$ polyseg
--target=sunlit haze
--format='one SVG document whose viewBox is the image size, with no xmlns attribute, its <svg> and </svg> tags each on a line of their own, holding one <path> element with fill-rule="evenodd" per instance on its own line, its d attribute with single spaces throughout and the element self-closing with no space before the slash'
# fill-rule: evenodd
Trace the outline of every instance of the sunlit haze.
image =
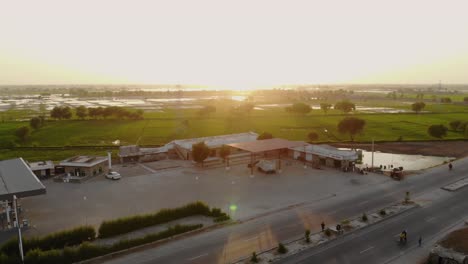
<svg viewBox="0 0 468 264">
<path fill-rule="evenodd" d="M 439 83 L 468 83 L 468 1 L 410 1 L 404 0 L 382 1 L 329 1 L 256 1 L 250 0 L 224 1 L 218 0 L 156 1 L 49 1 L 4 1 L 0 5 L 0 84 L 151 84 L 172 83 L 208 85 L 236 89 L 247 89 L 260 86 L 305 83 Z"/>
</svg>

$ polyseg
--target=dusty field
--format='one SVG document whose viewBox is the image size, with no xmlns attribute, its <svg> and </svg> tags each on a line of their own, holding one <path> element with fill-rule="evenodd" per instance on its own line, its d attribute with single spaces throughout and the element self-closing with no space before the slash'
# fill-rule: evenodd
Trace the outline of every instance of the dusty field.
<svg viewBox="0 0 468 264">
<path fill-rule="evenodd" d="M 468 156 L 468 140 L 464 140 L 460 141 L 441 141 L 419 142 L 399 142 L 377 143 L 375 145 L 375 151 L 379 151 L 383 152 L 403 154 L 415 154 L 432 156 L 453 157 L 460 158 Z M 368 143 L 358 143 L 354 144 L 344 143 L 336 143 L 332 146 L 339 147 L 353 147 L 362 149 L 370 151 L 372 150 L 372 144 Z"/>
<path fill-rule="evenodd" d="M 464 228 L 452 232 L 440 242 L 441 245 L 446 248 L 450 248 L 458 252 L 460 252 L 466 254 L 468 253 L 468 228 Z"/>
</svg>

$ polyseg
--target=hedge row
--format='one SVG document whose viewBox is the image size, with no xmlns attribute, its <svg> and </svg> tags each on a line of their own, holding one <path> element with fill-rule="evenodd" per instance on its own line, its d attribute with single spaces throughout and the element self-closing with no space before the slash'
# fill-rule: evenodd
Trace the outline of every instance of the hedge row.
<svg viewBox="0 0 468 264">
<path fill-rule="evenodd" d="M 61 249 L 67 246 L 71 246 L 78 245 L 85 241 L 90 241 L 96 239 L 96 232 L 92 226 L 83 226 L 72 229 L 63 231 L 50 234 L 46 236 L 40 238 L 36 237 L 30 238 L 23 238 L 23 249 L 25 253 L 33 249 L 39 249 L 44 251 L 54 249 Z M 0 247 L 0 252 L 9 255 L 19 255 L 18 242 L 17 238 L 9 240 Z"/>
<path fill-rule="evenodd" d="M 112 237 L 130 232 L 147 227 L 156 225 L 191 216 L 196 215 L 201 215 L 218 217 L 222 210 L 214 208 L 212 212 L 207 205 L 201 202 L 194 202 L 181 207 L 170 209 L 163 209 L 158 212 L 153 214 L 139 215 L 115 219 L 116 220 L 103 221 L 99 228 L 99 238 L 105 238 Z"/>
<path fill-rule="evenodd" d="M 103 246 L 90 244 L 89 242 L 85 242 L 76 247 L 66 247 L 62 250 L 55 249 L 44 251 L 40 249 L 34 249 L 27 252 L 25 258 L 24 264 L 69 264 L 93 258 L 144 244 L 156 241 L 193 230 L 201 228 L 201 224 L 196 225 L 177 225 L 166 230 L 155 234 L 151 234 L 141 238 L 127 240 L 123 240 L 110 246 Z M 7 264 L 20 263 L 18 255 L 8 256 L 0 254 L 0 263 Z"/>
</svg>

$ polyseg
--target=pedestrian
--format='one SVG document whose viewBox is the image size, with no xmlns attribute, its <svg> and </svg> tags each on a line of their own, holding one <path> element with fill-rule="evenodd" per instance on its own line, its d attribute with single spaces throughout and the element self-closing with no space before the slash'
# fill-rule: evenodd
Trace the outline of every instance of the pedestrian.
<svg viewBox="0 0 468 264">
<path fill-rule="evenodd" d="M 325 229 L 325 224 L 322 220 L 321 227 L 323 232 Z"/>
<path fill-rule="evenodd" d="M 422 237 L 420 236 L 418 242 L 420 248 L 422 244 Z"/>
</svg>

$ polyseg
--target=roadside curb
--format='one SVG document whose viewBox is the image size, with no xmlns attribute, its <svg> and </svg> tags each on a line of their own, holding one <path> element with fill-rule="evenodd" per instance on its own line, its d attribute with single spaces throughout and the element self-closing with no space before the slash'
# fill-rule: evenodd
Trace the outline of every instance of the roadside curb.
<svg viewBox="0 0 468 264">
<path fill-rule="evenodd" d="M 154 247 L 159 245 L 193 236 L 201 233 L 210 231 L 219 228 L 226 226 L 238 224 L 236 221 L 230 221 L 228 222 L 215 224 L 207 227 L 194 230 L 180 234 L 167 238 L 160 240 L 137 246 L 126 249 L 119 251 L 114 252 L 101 256 L 78 262 L 75 264 L 93 264 L 102 263 L 103 261 L 110 260 L 114 258 L 129 254 Z"/>
<path fill-rule="evenodd" d="M 341 238 L 345 238 L 350 236 L 359 231 L 361 231 L 373 226 L 380 224 L 393 218 L 409 212 L 417 208 L 421 208 L 419 204 L 415 203 L 412 207 L 397 213 L 389 215 L 381 220 L 353 230 L 340 235 L 311 247 L 299 250 L 293 254 L 285 256 L 285 258 L 292 256 L 299 253 L 304 250 L 316 249 L 320 249 L 337 240 Z M 282 243 L 286 246 L 293 243 L 300 241 L 304 239 L 304 237 L 293 239 Z M 243 263 L 251 257 L 243 257 L 233 262 L 229 262 L 232 264 L 239 264 Z M 276 245 L 275 247 L 261 251 L 257 253 L 257 257 L 268 252 L 270 252 L 278 248 Z M 352 219 L 357 218 L 361 215 L 357 215 L 349 218 Z M 314 235 L 322 233 L 322 231 L 320 231 L 309 235 Z M 274 262 L 278 260 L 273 260 Z"/>
</svg>

